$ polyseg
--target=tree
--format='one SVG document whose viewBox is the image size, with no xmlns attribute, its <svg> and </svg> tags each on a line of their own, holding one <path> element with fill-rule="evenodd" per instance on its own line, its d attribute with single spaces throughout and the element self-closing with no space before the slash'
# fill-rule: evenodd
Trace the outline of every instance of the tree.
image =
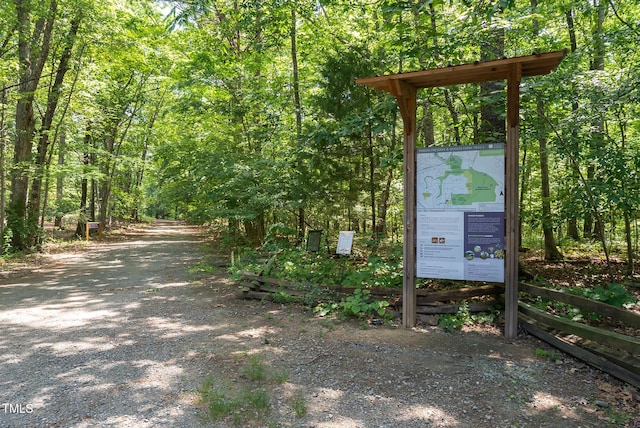
<svg viewBox="0 0 640 428">
<path fill-rule="evenodd" d="M 50 48 L 50 42 L 55 22 L 58 4 L 56 0 L 50 0 L 46 8 L 38 8 L 36 13 L 32 10 L 33 6 L 29 0 L 15 0 L 14 4 L 17 21 L 19 72 L 18 100 L 16 108 L 16 118 L 15 122 L 16 132 L 13 161 L 14 165 L 11 176 L 11 198 L 8 208 L 7 227 L 12 233 L 11 244 L 14 249 L 23 250 L 29 246 L 31 237 L 34 231 L 29 229 L 26 222 L 27 216 L 27 201 L 33 141 L 36 121 L 35 122 L 33 102 Z"/>
<path fill-rule="evenodd" d="M 35 169 L 30 190 L 27 214 L 27 226 L 29 242 L 28 246 L 39 246 L 40 242 L 39 225 L 41 198 L 41 193 L 47 162 L 51 158 L 48 154 L 49 146 L 51 141 L 50 134 L 55 135 L 52 128 L 55 114 L 61 97 L 64 79 L 69 67 L 75 41 L 83 14 L 79 10 L 71 19 L 68 31 L 65 37 L 57 68 L 54 73 L 55 77 L 50 88 L 45 111 L 38 132 L 37 154 L 35 160 Z"/>
<path fill-rule="evenodd" d="M 553 229 L 553 225 L 551 209 L 551 197 L 549 175 L 549 159 L 547 147 L 547 127 L 544 118 L 545 106 L 544 101 L 540 95 L 536 101 L 536 109 L 538 117 L 540 121 L 538 125 L 538 137 L 540 161 L 542 210 L 542 226 L 544 237 L 544 256 L 545 260 L 562 260 L 562 255 L 557 247 Z M 539 23 L 537 19 L 534 21 L 533 34 L 535 38 L 539 35 Z M 531 7 L 535 12 L 537 5 L 537 0 L 531 0 Z"/>
</svg>

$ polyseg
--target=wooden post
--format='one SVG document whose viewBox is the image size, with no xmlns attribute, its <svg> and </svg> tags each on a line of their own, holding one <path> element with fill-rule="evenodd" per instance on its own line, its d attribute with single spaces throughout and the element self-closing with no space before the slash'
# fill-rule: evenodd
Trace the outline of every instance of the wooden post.
<svg viewBox="0 0 640 428">
<path fill-rule="evenodd" d="M 408 83 L 393 79 L 391 92 L 396 99 L 404 122 L 404 142 L 403 146 L 404 168 L 404 209 L 403 254 L 403 326 L 408 329 L 416 325 L 417 300 L 415 283 L 416 271 L 416 183 L 416 88 Z"/>
<path fill-rule="evenodd" d="M 506 230 L 505 245 L 506 249 L 505 264 L 505 337 L 513 339 L 517 337 L 518 327 L 518 279 L 519 233 L 519 209 L 518 205 L 519 175 L 519 87 L 522 75 L 522 66 L 519 62 L 510 66 L 507 79 L 507 141 L 505 150 L 506 178 L 505 192 Z"/>
</svg>

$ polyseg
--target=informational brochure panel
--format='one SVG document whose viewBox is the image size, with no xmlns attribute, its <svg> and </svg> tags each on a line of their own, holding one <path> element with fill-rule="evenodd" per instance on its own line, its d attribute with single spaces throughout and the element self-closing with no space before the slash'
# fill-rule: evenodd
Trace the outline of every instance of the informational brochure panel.
<svg viewBox="0 0 640 428">
<path fill-rule="evenodd" d="M 416 273 L 418 277 L 496 282 L 504 282 L 505 214 L 504 193 L 505 171 L 504 144 L 485 144 L 479 145 L 439 147 L 418 149 L 416 159 L 417 194 L 416 255 Z"/>
<path fill-rule="evenodd" d="M 352 251 L 353 240 L 355 232 L 353 231 L 340 231 L 337 245 L 336 254 L 346 255 L 350 255 Z"/>
</svg>

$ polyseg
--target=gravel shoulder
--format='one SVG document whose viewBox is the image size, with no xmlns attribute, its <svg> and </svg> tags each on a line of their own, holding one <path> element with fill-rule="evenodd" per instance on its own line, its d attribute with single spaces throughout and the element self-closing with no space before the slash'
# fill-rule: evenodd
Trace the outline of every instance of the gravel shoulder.
<svg viewBox="0 0 640 428">
<path fill-rule="evenodd" d="M 317 318 L 298 307 L 237 299 L 224 271 L 207 275 L 191 268 L 212 255 L 203 252 L 199 230 L 177 222 L 156 222 L 152 226 L 114 242 L 94 243 L 81 252 L 49 255 L 43 265 L 0 279 L 0 427 L 201 427 L 262 426 L 285 427 L 588 427 L 619 426 L 640 427 L 639 391 L 560 353 L 555 360 L 540 356 L 540 349 L 553 354 L 553 350 L 530 336 L 507 341 L 496 329 L 485 328 L 449 334 L 432 327 L 405 329 L 392 325 L 372 326 L 362 322 Z M 239 404 L 216 419 L 210 416 L 209 408 L 216 397 Z M 260 405 L 253 403 L 258 395 L 266 400 Z"/>
</svg>

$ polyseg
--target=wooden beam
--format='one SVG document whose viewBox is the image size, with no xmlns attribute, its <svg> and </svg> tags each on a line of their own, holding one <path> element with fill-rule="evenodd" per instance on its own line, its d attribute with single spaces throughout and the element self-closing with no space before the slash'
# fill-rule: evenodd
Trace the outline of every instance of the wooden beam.
<svg viewBox="0 0 640 428">
<path fill-rule="evenodd" d="M 518 324 L 518 263 L 519 241 L 519 209 L 518 202 L 519 180 L 519 103 L 520 93 L 519 88 L 522 75 L 522 64 L 516 63 L 511 65 L 507 79 L 507 140 L 505 150 L 506 181 L 505 186 L 505 212 L 506 216 L 505 259 L 505 337 L 512 339 L 517 338 Z"/>
<path fill-rule="evenodd" d="M 497 60 L 463 64 L 434 69 L 424 70 L 390 75 L 369 77 L 356 79 L 357 83 L 387 92 L 393 93 L 389 82 L 401 80 L 417 88 L 439 87 L 459 84 L 476 83 L 487 81 L 504 80 L 508 78 L 510 68 L 515 64 L 521 64 L 521 73 L 523 77 L 547 74 L 557 67 L 566 54 L 565 50 Z"/>
<path fill-rule="evenodd" d="M 403 325 L 406 329 L 416 326 L 416 307 L 417 303 L 415 282 L 416 264 L 415 227 L 416 223 L 416 101 L 416 88 L 402 81 L 396 80 L 391 82 L 392 94 L 396 98 L 404 124 L 404 142 L 403 146 L 404 168 L 404 219 L 403 242 Z"/>
<path fill-rule="evenodd" d="M 548 313 L 523 302 L 520 302 L 519 307 L 522 314 L 534 319 L 539 323 L 545 324 L 551 328 L 562 332 L 568 335 L 575 335 L 584 339 L 589 340 L 608 347 L 624 351 L 636 356 L 640 355 L 640 339 L 610 331 L 571 321 Z"/>
<path fill-rule="evenodd" d="M 520 291 L 552 300 L 556 300 L 576 306 L 582 309 L 612 318 L 636 329 L 640 329 L 640 316 L 628 310 L 592 300 L 581 296 L 570 294 L 566 291 L 562 290 L 556 290 L 523 283 L 519 283 L 519 287 Z"/>
<path fill-rule="evenodd" d="M 498 285 L 484 285 L 486 286 L 470 287 L 447 290 L 432 291 L 426 293 L 422 293 L 423 290 L 418 290 L 422 292 L 418 294 L 418 303 L 424 303 L 443 302 L 467 299 L 474 297 L 485 296 L 495 296 L 504 293 L 504 288 Z"/>
<path fill-rule="evenodd" d="M 588 351 L 565 341 L 546 331 L 537 325 L 535 320 L 522 314 L 521 326 L 530 333 L 564 352 L 577 358 L 630 384 L 640 389 L 640 376 L 634 373 Z"/>
<path fill-rule="evenodd" d="M 460 309 L 461 305 L 455 304 L 446 304 L 442 305 L 421 305 L 417 307 L 417 312 L 424 315 L 445 314 L 456 314 Z M 489 311 L 496 306 L 497 301 L 490 301 L 486 302 L 469 303 L 466 310 L 471 313 L 485 312 Z"/>
</svg>

